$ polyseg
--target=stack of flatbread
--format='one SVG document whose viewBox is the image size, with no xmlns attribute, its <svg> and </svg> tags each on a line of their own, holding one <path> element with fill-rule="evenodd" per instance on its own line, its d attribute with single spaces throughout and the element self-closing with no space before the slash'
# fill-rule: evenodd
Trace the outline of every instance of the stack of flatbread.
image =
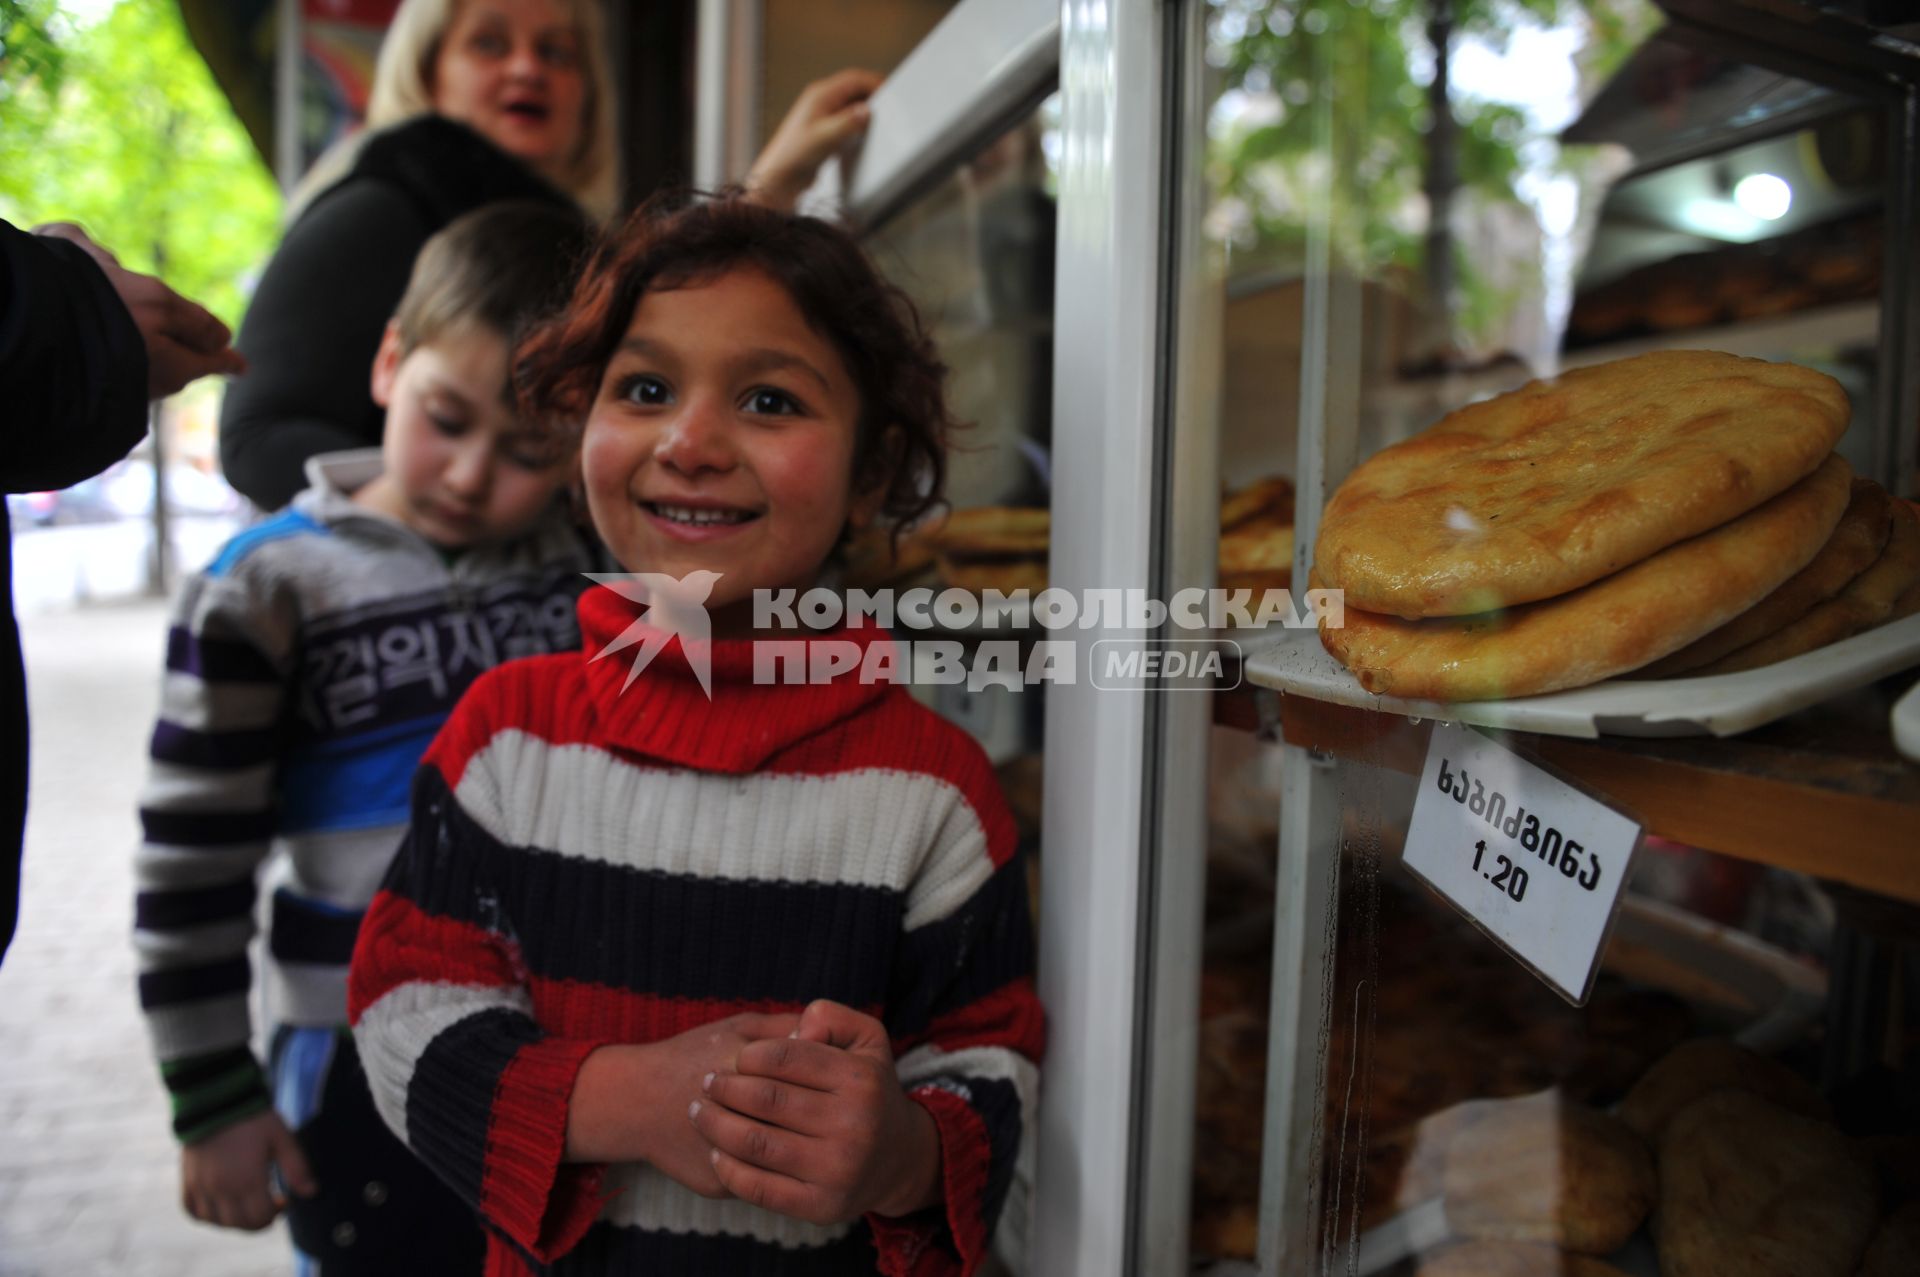
<svg viewBox="0 0 1920 1277">
<path fill-rule="evenodd" d="M 1221 503 L 1221 534 L 1218 564 L 1218 587 L 1225 590 L 1249 589 L 1254 592 L 1254 603 L 1259 604 L 1261 591 L 1290 589 L 1294 541 L 1294 488 L 1290 480 L 1275 475 L 1226 494 Z"/>
<path fill-rule="evenodd" d="M 1322 629 L 1323 643 L 1371 692 L 1451 702 L 1519 697 L 1585 685 L 1662 662 L 1659 673 L 1725 672 L 1779 660 L 1920 608 L 1920 527 L 1912 507 L 1854 479 L 1833 449 L 1851 415 L 1845 393 L 1831 377 L 1803 367 L 1701 351 L 1665 351 L 1571 372 L 1456 411 L 1412 439 L 1378 453 L 1354 471 L 1325 507 L 1311 584 L 1345 591 L 1344 627 Z"/>
<path fill-rule="evenodd" d="M 1022 588 L 1034 593 L 1046 589 L 1050 525 L 1050 510 L 1033 507 L 981 507 L 951 511 L 943 523 L 928 531 L 927 538 L 936 551 L 940 578 L 945 585 L 980 593 L 992 588 L 1009 595 Z"/>
<path fill-rule="evenodd" d="M 1050 511 L 1034 507 L 978 507 L 953 511 L 919 537 L 936 555 L 942 583 L 978 593 L 992 588 L 1008 594 L 1022 588 L 1037 593 L 1048 586 L 1047 558 L 1050 541 Z M 1272 475 L 1223 494 L 1221 505 L 1221 533 L 1218 571 L 1222 589 L 1285 589 L 1290 585 L 1293 550 L 1294 485 L 1288 478 Z"/>
</svg>

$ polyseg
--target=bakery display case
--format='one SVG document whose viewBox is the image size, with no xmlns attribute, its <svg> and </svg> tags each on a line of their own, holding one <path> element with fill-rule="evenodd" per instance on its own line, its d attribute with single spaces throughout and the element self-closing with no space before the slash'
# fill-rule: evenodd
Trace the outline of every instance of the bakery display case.
<svg viewBox="0 0 1920 1277">
<path fill-rule="evenodd" d="M 1888 711 L 1920 665 L 1920 564 L 1911 555 L 1914 429 L 1909 125 L 1919 53 L 1878 15 L 1783 4 L 1664 5 L 1610 57 L 1598 18 L 1554 24 L 1575 88 L 1551 108 L 1552 75 L 1455 30 L 1456 92 L 1504 96 L 1520 154 L 1550 145 L 1558 171 L 1532 197 L 1458 184 L 1449 233 L 1465 284 L 1343 242 L 1331 219 L 1374 216 L 1333 180 L 1297 200 L 1299 331 L 1325 337 L 1301 348 L 1295 428 L 1299 579 L 1345 590 L 1345 627 L 1280 635 L 1245 658 L 1246 685 L 1216 698 L 1216 721 L 1273 743 L 1280 829 L 1263 944 L 1208 903 L 1207 926 L 1239 935 L 1240 953 L 1209 950 L 1202 966 L 1201 1079 L 1192 1245 L 1198 1265 L 1222 1273 L 1852 1273 L 1906 1271 L 1914 1264 L 1912 1156 L 1920 1123 L 1913 972 L 1920 929 L 1920 773 L 1894 750 Z M 1821 425 L 1784 476 L 1720 514 L 1696 507 L 1718 481 L 1660 445 L 1668 413 L 1708 469 L 1786 447 L 1804 388 L 1822 398 Z M 1365 156 L 1392 136 L 1371 90 L 1329 72 L 1299 98 L 1320 114 L 1318 154 Z M 1316 65 L 1296 48 L 1246 47 L 1258 6 L 1227 7 L 1228 93 Z M 1519 800 L 1543 813 L 1603 808 L 1628 822 L 1615 851 L 1522 824 Z M 1255 165 L 1214 188 L 1253 252 L 1285 243 L 1245 207 L 1280 177 Z M 1794 540 L 1757 530 L 1818 487 L 1824 512 Z M 1536 283 L 1476 312 L 1471 292 L 1527 263 Z M 1803 379 L 1743 410 L 1736 382 L 1778 375 Z M 1606 469 L 1641 446 L 1659 452 L 1616 486 Z M 1656 524 L 1657 547 L 1615 544 Z M 1583 517 L 1613 493 L 1626 499 L 1590 525 Z M 1476 750 L 1470 790 L 1458 750 Z"/>
<path fill-rule="evenodd" d="M 998 1252 L 1011 1271 L 1093 1277 L 1121 1274 L 1825 1274 L 1920 1272 L 1920 766 L 1899 753 L 1893 708 L 1920 662 L 1908 536 L 1920 408 L 1914 193 L 1920 186 L 1920 51 L 1878 0 L 1544 0 L 1500 8 L 1434 0 L 1165 0 L 1119 4 L 960 0 L 906 54 L 874 103 L 873 132 L 825 175 L 808 208 L 848 220 L 932 320 L 978 443 L 955 462 L 955 513 L 893 554 L 851 560 L 850 580 L 1172 597 L 1184 589 L 1347 591 L 1355 633 L 1324 642 L 1312 619 L 1181 634 L 1171 621 L 1102 611 L 1075 643 L 1212 643 L 1225 673 L 1114 688 L 1089 681 L 934 700 L 988 744 L 1037 864 L 1040 983 L 1050 1022 L 1042 1095 Z M 1492 517 L 1600 530 L 1566 554 L 1471 555 L 1403 613 L 1337 554 L 1367 506 L 1373 561 L 1432 567 L 1447 548 L 1422 531 L 1456 513 L 1488 547 Z M 1513 459 L 1567 469 L 1599 505 L 1487 477 Z M 1734 379 L 1752 401 L 1699 405 L 1696 385 Z M 1603 423 L 1522 446 L 1535 418 Z M 1563 374 L 1584 405 L 1526 385 Z M 1594 438 L 1621 441 L 1625 461 L 1588 460 Z M 1637 441 L 1689 437 L 1685 457 Z"/>
</svg>

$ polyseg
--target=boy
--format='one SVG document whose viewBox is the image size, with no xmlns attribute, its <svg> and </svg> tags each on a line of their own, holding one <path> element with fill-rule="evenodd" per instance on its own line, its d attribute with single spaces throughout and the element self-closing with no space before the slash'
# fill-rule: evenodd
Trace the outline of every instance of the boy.
<svg viewBox="0 0 1920 1277">
<path fill-rule="evenodd" d="M 578 646 L 573 603 L 593 558 L 556 496 L 572 470 L 573 449 L 558 433 L 521 419 L 508 401 L 509 353 L 520 330 L 564 294 L 588 236 L 578 217 L 536 204 L 497 204 L 456 221 L 424 247 L 371 370 L 374 397 L 387 411 L 383 448 L 314 457 L 308 487 L 287 511 L 239 534 L 181 592 L 169 637 L 165 680 L 143 801 L 135 928 L 141 996 L 182 1143 L 183 1206 L 198 1220 L 260 1230 L 285 1206 L 303 1272 L 477 1271 L 482 1243 L 472 1216 L 379 1123 L 346 1028 L 346 971 L 360 917 L 392 859 L 406 825 L 409 783 L 422 753 L 469 683 L 502 660 Z M 284 858 L 268 922 L 270 1063 L 265 1071 L 250 1050 L 248 960 L 259 866 L 274 852 Z M 270 1164 L 292 1201 L 270 1188 Z"/>
</svg>

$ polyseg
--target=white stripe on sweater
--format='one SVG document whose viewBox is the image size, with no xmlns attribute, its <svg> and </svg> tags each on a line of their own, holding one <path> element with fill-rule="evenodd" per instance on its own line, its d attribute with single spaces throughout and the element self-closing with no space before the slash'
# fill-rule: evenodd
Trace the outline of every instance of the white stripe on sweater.
<svg viewBox="0 0 1920 1277">
<path fill-rule="evenodd" d="M 311 1027 L 337 1027 L 347 1024 L 347 1000 L 348 966 L 344 964 L 314 964 L 275 960 L 267 965 L 264 975 L 263 1010 L 268 1023 Z"/>
<path fill-rule="evenodd" d="M 1030 1060 L 1010 1048 L 978 1046 L 947 1052 L 930 1043 L 911 1049 L 896 1061 L 896 1072 L 903 1087 L 909 1088 L 943 1080 L 963 1081 L 968 1078 L 1007 1081 L 1013 1085 L 1020 1102 L 1023 1130 L 1031 1126 L 1039 1081 L 1038 1067 Z"/>
<path fill-rule="evenodd" d="M 900 891 L 908 897 L 904 926 L 910 930 L 946 917 L 972 897 L 994 872 L 979 819 L 956 787 L 935 777 L 895 770 L 863 769 L 822 776 L 756 774 L 742 777 L 636 765 L 589 745 L 554 745 L 522 730 L 500 731 L 467 763 L 455 799 L 493 838 L 510 846 L 531 846 L 602 864 L 726 881 L 857 885 Z"/>
<path fill-rule="evenodd" d="M 280 684 L 237 683 L 207 680 L 188 672 L 167 671 L 163 679 L 159 707 L 159 718 L 190 730 L 226 732 L 270 728 L 276 724 L 287 688 Z"/>
<path fill-rule="evenodd" d="M 740 1236 L 793 1249 L 825 1246 L 849 1234 L 853 1225 L 818 1226 L 771 1212 L 737 1199 L 710 1199 L 699 1196 L 647 1163 L 621 1163 L 611 1166 L 604 1185 L 612 1197 L 599 1218 L 615 1226 L 679 1234 Z"/>
<path fill-rule="evenodd" d="M 135 929 L 134 944 L 141 972 L 152 972 L 207 963 L 244 952 L 256 929 L 252 915 L 244 914 L 195 926 L 163 929 Z"/>
<path fill-rule="evenodd" d="M 265 840 L 207 848 L 148 842 L 141 843 L 135 854 L 135 883 L 140 891 L 183 891 L 252 879 L 260 863 L 268 856 L 270 844 Z"/>
<path fill-rule="evenodd" d="M 407 822 L 401 821 L 348 830 L 307 832 L 279 837 L 278 844 L 285 852 L 289 868 L 287 883 L 301 897 L 345 909 L 365 909 L 379 888 L 408 830 Z"/>
<path fill-rule="evenodd" d="M 152 760 L 139 800 L 141 807 L 172 812 L 264 812 L 272 804 L 275 769 L 272 763 L 241 769 L 219 771 Z"/>
<path fill-rule="evenodd" d="M 518 986 L 457 985 L 416 980 L 396 987 L 365 1008 L 353 1032 L 377 1108 L 391 1129 L 410 1144 L 406 1124 L 408 1090 L 420 1058 L 436 1038 L 470 1016 L 503 1008 L 532 1017 L 529 992 Z"/>
</svg>

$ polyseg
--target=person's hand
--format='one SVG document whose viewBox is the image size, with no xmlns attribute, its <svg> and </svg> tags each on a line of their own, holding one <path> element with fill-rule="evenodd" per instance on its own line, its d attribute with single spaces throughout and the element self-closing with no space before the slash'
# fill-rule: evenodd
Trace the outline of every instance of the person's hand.
<svg viewBox="0 0 1920 1277">
<path fill-rule="evenodd" d="M 269 1169 L 276 1166 L 288 1191 L 304 1198 L 316 1192 L 314 1179 L 298 1141 L 275 1112 L 268 1111 L 227 1127 L 182 1149 L 181 1161 L 182 1195 L 184 1211 L 194 1219 L 224 1227 L 257 1231 L 269 1227 L 286 1204 L 271 1187 Z"/>
<path fill-rule="evenodd" d="M 706 1082 L 706 1096 L 692 1116 L 692 1126 L 713 1146 L 712 1166 L 719 1183 L 734 1196 L 776 1213 L 823 1225 L 845 1222 L 869 1212 L 891 1217 L 909 1214 L 939 1201 L 940 1143 L 932 1114 L 906 1094 L 898 1080 L 886 1030 L 876 1019 L 837 1003 L 818 1000 L 808 1006 L 793 1037 L 758 1041 L 740 1049 L 737 1068 L 717 1070 Z"/>
<path fill-rule="evenodd" d="M 706 1024 L 652 1044 L 604 1046 L 591 1053 L 581 1065 L 568 1111 L 566 1158 L 573 1161 L 645 1161 L 701 1196 L 720 1198 L 729 1195 L 714 1173 L 707 1142 L 686 1122 L 689 1106 L 700 1097 L 702 1078 L 720 1069 L 730 1069 L 746 1044 L 765 1038 L 783 1040 L 797 1027 L 800 1017 L 794 1014 L 748 1014 Z"/>
<path fill-rule="evenodd" d="M 872 71 L 850 68 L 813 82 L 803 90 L 753 164 L 744 183 L 750 200 L 789 212 L 812 183 L 822 164 L 845 144 L 865 131 L 871 118 L 867 102 L 884 78 Z"/>
<path fill-rule="evenodd" d="M 231 332 L 223 322 L 196 303 L 184 298 L 158 278 L 125 269 L 111 252 L 94 242 L 81 227 L 70 223 L 51 223 L 34 228 L 34 233 L 62 239 L 80 246 L 101 267 L 141 333 L 149 357 L 148 398 L 163 398 L 204 375 L 243 373 L 247 367 L 244 358 L 231 347 Z"/>
</svg>

